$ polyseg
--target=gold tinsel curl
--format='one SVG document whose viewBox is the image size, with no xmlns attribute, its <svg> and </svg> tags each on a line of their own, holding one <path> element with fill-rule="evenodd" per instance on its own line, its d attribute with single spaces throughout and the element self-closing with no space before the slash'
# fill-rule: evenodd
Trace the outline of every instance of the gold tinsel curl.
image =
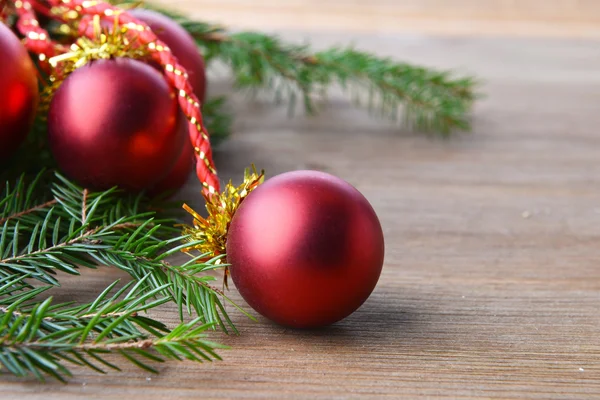
<svg viewBox="0 0 600 400">
<path fill-rule="evenodd" d="M 205 219 L 185 203 L 182 207 L 193 216 L 193 226 L 183 226 L 183 233 L 188 236 L 188 241 L 195 245 L 185 248 L 184 252 L 195 250 L 206 255 L 206 259 L 225 254 L 228 230 L 233 217 L 243 200 L 257 187 L 264 181 L 264 171 L 258 172 L 253 164 L 252 167 L 245 170 L 242 184 L 236 187 L 230 180 L 221 193 L 208 194 L 202 193 L 206 203 L 205 205 L 208 215 Z"/>
<path fill-rule="evenodd" d="M 80 37 L 76 42 L 71 45 L 69 52 L 55 56 L 49 59 L 49 63 L 54 70 L 59 70 L 61 74 L 68 74 L 88 63 L 93 60 L 123 58 L 144 59 L 148 57 L 149 53 L 147 46 L 141 46 L 128 38 L 127 32 L 130 29 L 126 26 L 119 26 L 118 21 L 118 14 L 116 14 L 113 29 L 109 31 L 101 29 L 100 16 L 96 15 L 93 18 L 93 22 L 94 38 Z M 67 29 L 74 30 L 73 27 L 64 24 L 61 29 L 63 30 Z"/>
</svg>

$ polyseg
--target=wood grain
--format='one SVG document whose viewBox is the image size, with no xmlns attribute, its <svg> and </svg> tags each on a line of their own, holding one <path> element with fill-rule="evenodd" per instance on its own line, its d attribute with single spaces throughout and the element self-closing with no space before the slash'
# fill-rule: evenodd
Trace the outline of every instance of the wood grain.
<svg viewBox="0 0 600 400">
<path fill-rule="evenodd" d="M 275 108 L 268 102 L 236 97 L 232 105 L 237 117 L 234 137 L 215 151 L 222 179 L 239 179 L 244 168 L 253 162 L 273 174 L 301 168 L 322 169 L 348 180 L 368 197 L 381 219 L 386 238 L 386 256 L 383 274 L 373 295 L 354 315 L 326 329 L 314 331 L 287 330 L 260 319 L 256 324 L 231 311 L 242 335 L 227 337 L 217 334 L 212 337 L 231 346 L 223 361 L 210 364 L 170 363 L 159 366 L 160 375 L 153 376 L 122 363 L 123 373 L 104 376 L 78 369 L 68 385 L 55 383 L 41 384 L 0 375 L 1 399 L 80 399 L 271 398 L 278 399 L 407 398 L 600 399 L 600 190 L 600 73 L 599 43 L 593 41 L 492 38 L 443 38 L 390 35 L 321 34 L 286 34 L 289 39 L 307 38 L 322 46 L 356 39 L 357 46 L 423 64 L 475 73 L 483 80 L 485 96 L 474 110 L 474 132 L 445 140 L 426 138 L 369 118 L 337 97 L 318 117 L 287 119 L 285 108 Z M 124 274 L 103 268 L 76 280 L 69 277 L 57 295 L 60 300 L 83 300 L 91 298 L 109 282 Z M 175 324 L 178 315 L 171 305 L 152 315 Z M 199 205 L 198 186 L 192 180 L 182 195 Z M 212 82 L 211 91 L 228 90 L 225 84 Z"/>
<path fill-rule="evenodd" d="M 154 0 L 167 6 L 176 3 L 177 7 L 196 18 L 212 21 L 237 28 L 254 29 L 297 29 L 317 31 L 375 32 L 384 33 L 425 33 L 432 34 L 482 36 L 535 36 L 600 38 L 600 2 L 593 0 L 384 0 L 359 1 L 351 0 L 182 0 L 175 2 L 169 0 Z"/>
</svg>

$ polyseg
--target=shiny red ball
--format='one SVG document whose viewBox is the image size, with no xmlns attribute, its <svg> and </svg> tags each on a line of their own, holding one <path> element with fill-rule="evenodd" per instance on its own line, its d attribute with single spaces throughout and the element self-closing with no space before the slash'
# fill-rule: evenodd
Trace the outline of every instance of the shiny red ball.
<svg viewBox="0 0 600 400">
<path fill-rule="evenodd" d="M 38 85 L 35 67 L 26 50 L 16 36 L 7 26 L 0 22 L 0 163 L 6 157 L 10 156 L 25 139 L 32 125 L 38 102 Z"/>
<path fill-rule="evenodd" d="M 206 85 L 206 77 L 204 60 L 194 39 L 187 31 L 176 22 L 168 17 L 158 12 L 151 10 L 138 8 L 129 11 L 130 14 L 148 25 L 161 41 L 165 43 L 179 62 L 187 71 L 189 82 L 200 102 L 203 103 L 205 99 Z"/>
<path fill-rule="evenodd" d="M 260 314 L 281 325 L 298 328 L 310 328 L 328 325 L 347 317 L 363 304 L 377 284 L 382 268 L 384 256 L 384 239 L 380 223 L 372 207 L 361 193 L 345 181 L 326 173 L 313 171 L 298 171 L 281 174 L 267 181 L 254 190 L 242 203 L 231 222 L 227 243 L 227 257 L 233 282 L 246 302 Z"/>
<path fill-rule="evenodd" d="M 84 186 L 95 189 L 104 189 L 115 186 L 134 191 L 147 189 L 164 177 L 173 165 L 183 146 L 182 136 L 177 133 L 179 109 L 175 93 L 156 69 L 140 61 L 121 59 L 95 61 L 74 71 L 61 85 L 51 101 L 48 118 L 48 131 L 50 147 L 61 171 Z"/>
</svg>

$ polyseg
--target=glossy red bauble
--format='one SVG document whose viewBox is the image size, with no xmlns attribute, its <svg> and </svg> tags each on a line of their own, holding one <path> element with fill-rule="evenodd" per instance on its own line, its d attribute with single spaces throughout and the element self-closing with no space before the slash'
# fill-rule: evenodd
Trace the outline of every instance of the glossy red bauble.
<svg viewBox="0 0 600 400">
<path fill-rule="evenodd" d="M 362 194 L 346 182 L 329 174 L 313 171 L 296 171 L 277 176 L 263 183 L 244 200 L 232 220 L 227 239 L 227 256 L 232 279 L 243 298 L 260 314 L 281 325 L 299 328 L 321 327 L 343 319 L 356 310 L 369 296 L 375 287 L 382 269 L 384 254 L 384 239 L 380 223 L 372 207 Z"/>
<path fill-rule="evenodd" d="M 16 36 L 7 26 L 0 22 L 0 163 L 6 157 L 10 156 L 25 139 L 31 127 L 37 107 L 38 97 L 38 85 L 35 67 L 26 50 Z"/>
<path fill-rule="evenodd" d="M 48 119 L 48 130 L 50 147 L 61 171 L 84 186 L 95 189 L 104 189 L 115 186 L 134 191 L 147 189 L 162 179 L 174 164 L 183 146 L 182 135 L 178 135 L 178 123 L 179 109 L 175 94 L 159 71 L 145 63 L 130 59 L 97 60 L 76 70 L 68 76 L 56 92 L 50 104 Z"/>
<path fill-rule="evenodd" d="M 158 37 L 162 41 L 168 46 L 173 54 L 187 71 L 189 82 L 200 102 L 203 103 L 205 99 L 206 85 L 206 77 L 204 60 L 193 37 L 182 27 L 176 22 L 163 14 L 150 10 L 138 8 L 130 10 L 129 13 L 136 18 L 146 23 Z"/>
</svg>

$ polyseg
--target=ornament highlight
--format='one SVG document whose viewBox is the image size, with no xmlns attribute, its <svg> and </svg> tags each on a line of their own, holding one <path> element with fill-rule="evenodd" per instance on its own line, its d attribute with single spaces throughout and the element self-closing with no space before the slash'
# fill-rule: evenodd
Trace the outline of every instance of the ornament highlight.
<svg viewBox="0 0 600 400">
<path fill-rule="evenodd" d="M 48 130 L 50 147 L 59 167 L 67 176 L 85 186 L 94 189 L 105 189 L 115 186 L 134 191 L 147 189 L 164 177 L 174 164 L 183 146 L 183 137 L 177 132 L 179 111 L 175 94 L 159 71 L 143 62 L 131 59 L 119 58 L 112 60 L 97 60 L 76 69 L 61 84 L 50 103 L 48 119 Z"/>
<path fill-rule="evenodd" d="M 38 85 L 35 67 L 26 50 L 16 36 L 7 26 L 0 22 L 0 162 L 14 152 L 25 139 L 32 126 L 38 103 Z"/>
<path fill-rule="evenodd" d="M 371 205 L 359 191 L 346 182 L 327 173 L 312 171 L 296 171 L 278 175 L 255 188 L 240 205 L 233 217 L 227 233 L 226 253 L 231 277 L 241 295 L 252 308 L 269 319 L 282 325 L 297 328 L 311 328 L 325 326 L 345 318 L 361 306 L 375 288 L 381 272 L 384 258 L 384 238 L 380 223 Z"/>
</svg>

